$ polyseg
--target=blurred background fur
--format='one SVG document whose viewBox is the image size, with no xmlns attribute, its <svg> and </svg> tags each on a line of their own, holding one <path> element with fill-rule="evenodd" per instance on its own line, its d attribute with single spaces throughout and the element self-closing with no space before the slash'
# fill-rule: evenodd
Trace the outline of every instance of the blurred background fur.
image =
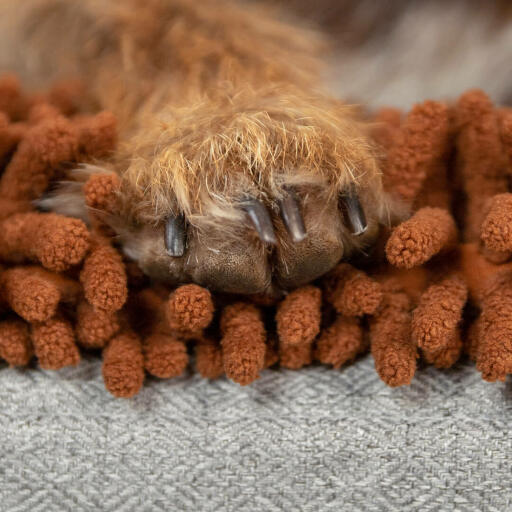
<svg viewBox="0 0 512 512">
<path fill-rule="evenodd" d="M 279 16 L 319 29 L 324 33 L 330 44 L 330 62 L 328 77 L 332 91 L 341 97 L 374 106 L 390 105 L 408 108 L 414 103 L 429 98 L 443 99 L 456 97 L 469 87 L 483 88 L 496 103 L 512 104 L 512 2 L 504 0 L 380 0 L 262 0 L 268 5 L 280 11 Z"/>
</svg>

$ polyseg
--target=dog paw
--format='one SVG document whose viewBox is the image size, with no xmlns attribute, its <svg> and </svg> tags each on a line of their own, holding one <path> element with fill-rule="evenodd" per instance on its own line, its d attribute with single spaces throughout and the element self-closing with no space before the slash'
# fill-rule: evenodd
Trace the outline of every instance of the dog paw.
<svg viewBox="0 0 512 512">
<path fill-rule="evenodd" d="M 172 112 L 153 129 L 134 138 L 126 147 L 126 154 L 120 154 L 116 163 L 120 181 L 115 212 L 106 216 L 127 256 L 137 261 L 141 269 L 152 278 L 173 284 L 193 281 L 214 290 L 249 294 L 278 289 L 291 289 L 314 280 L 356 251 L 367 247 L 377 234 L 378 224 L 385 214 L 385 202 L 375 156 L 364 126 L 358 122 L 349 108 L 326 98 L 258 94 L 232 97 L 223 104 L 206 102 Z M 98 187 L 88 185 L 88 190 L 94 190 L 94 207 L 111 201 L 99 201 L 97 190 L 111 190 L 99 177 Z"/>
</svg>

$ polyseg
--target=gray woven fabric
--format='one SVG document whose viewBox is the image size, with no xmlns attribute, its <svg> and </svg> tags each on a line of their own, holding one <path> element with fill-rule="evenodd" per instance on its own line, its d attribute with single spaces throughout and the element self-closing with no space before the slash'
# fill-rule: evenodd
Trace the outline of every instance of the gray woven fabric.
<svg viewBox="0 0 512 512">
<path fill-rule="evenodd" d="M 468 363 L 444 373 L 430 368 L 420 370 L 411 387 L 391 390 L 376 378 L 370 356 L 339 372 L 316 367 L 298 371 L 267 371 L 257 383 L 244 389 L 223 379 L 212 383 L 190 375 L 173 381 L 148 381 L 139 396 L 130 400 L 113 399 L 104 389 L 98 360 L 87 360 L 77 369 L 58 372 L 0 370 L 0 392 L 2 411 L 0 418 L 0 510 L 5 511 L 102 510 L 125 511 L 185 510 L 189 511 L 332 510 L 510 510 L 512 506 L 512 442 L 510 434 L 512 393 L 510 384 L 486 384 Z"/>
</svg>

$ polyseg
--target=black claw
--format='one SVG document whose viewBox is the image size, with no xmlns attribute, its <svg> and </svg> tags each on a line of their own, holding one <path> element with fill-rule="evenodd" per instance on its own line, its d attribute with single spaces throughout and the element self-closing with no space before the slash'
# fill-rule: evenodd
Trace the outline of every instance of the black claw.
<svg viewBox="0 0 512 512">
<path fill-rule="evenodd" d="M 307 235 L 300 209 L 296 198 L 292 192 L 286 192 L 284 197 L 279 203 L 282 218 L 284 223 L 294 242 L 301 242 Z"/>
<path fill-rule="evenodd" d="M 362 234 L 366 231 L 368 226 L 364 210 L 356 193 L 352 190 L 342 193 L 341 199 L 342 207 L 348 224 L 352 234 L 357 236 Z"/>
<path fill-rule="evenodd" d="M 244 209 L 248 215 L 256 230 L 261 240 L 266 243 L 272 244 L 276 244 L 277 241 L 275 235 L 271 219 L 267 210 L 263 204 L 257 200 L 252 198 L 248 198 L 242 204 Z"/>
<path fill-rule="evenodd" d="M 185 235 L 186 227 L 185 218 L 182 214 L 177 216 L 171 216 L 167 219 L 165 227 L 164 238 L 166 250 L 169 255 L 175 257 L 183 257 L 185 250 Z"/>
</svg>

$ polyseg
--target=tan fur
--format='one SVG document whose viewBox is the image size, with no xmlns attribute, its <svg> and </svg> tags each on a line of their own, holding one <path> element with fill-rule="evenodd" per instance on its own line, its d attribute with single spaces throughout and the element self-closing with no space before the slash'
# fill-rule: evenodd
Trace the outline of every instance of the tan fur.
<svg viewBox="0 0 512 512">
<path fill-rule="evenodd" d="M 161 238 L 162 222 L 172 213 L 183 213 L 203 241 L 198 245 L 213 253 L 220 251 L 210 235 L 214 231 L 222 242 L 241 236 L 244 221 L 239 204 L 247 194 L 260 199 L 274 212 L 284 184 L 299 190 L 304 201 L 316 201 L 315 222 L 329 222 L 331 231 L 339 224 L 321 216 L 322 207 L 334 211 L 338 195 L 350 186 L 358 190 L 371 225 L 367 235 L 357 240 L 344 231 L 326 245 L 343 243 L 345 256 L 356 246 L 364 246 L 375 234 L 377 222 L 388 219 L 389 214 L 374 150 L 368 142 L 365 126 L 357 120 L 354 111 L 321 92 L 321 39 L 310 31 L 297 29 L 272 20 L 262 10 L 224 0 L 126 0 L 119 2 L 112 0 L 27 0 L 18 13 L 15 0 L 9 0 L 0 5 L 0 19 L 8 20 L 12 47 L 23 48 L 27 58 L 16 62 L 20 73 L 37 85 L 43 75 L 80 74 L 90 85 L 99 106 L 113 110 L 120 120 L 121 136 L 120 150 L 103 167 L 116 170 L 122 178 L 119 216 L 109 218 L 127 250 L 145 268 L 159 267 L 153 273 L 159 276 L 169 271 L 179 281 L 184 272 L 176 262 L 167 262 Z M 325 243 L 313 239 L 311 247 L 298 258 L 318 257 Z M 56 210 L 74 201 L 60 198 L 48 203 Z M 0 70 L 8 65 L 10 55 L 0 53 Z M 73 187 L 67 187 L 67 193 L 73 196 Z M 201 232 L 211 237 L 206 242 Z"/>
<path fill-rule="evenodd" d="M 151 114 L 171 105 L 187 104 L 206 94 L 213 98 L 226 87 L 257 86 L 272 84 L 294 84 L 300 88 L 317 83 L 321 65 L 317 57 L 322 47 L 322 41 L 318 34 L 284 25 L 266 16 L 260 9 L 228 0 L 122 0 L 26 0 L 21 3 L 14 0 L 6 0 L 0 4 L 0 32 L 4 43 L 0 51 L 0 70 L 15 69 L 28 82 L 36 85 L 63 75 L 79 75 L 86 78 L 101 107 L 114 110 L 121 118 L 123 131 L 146 122 L 144 115 Z"/>
<path fill-rule="evenodd" d="M 139 221 L 156 223 L 172 212 L 184 212 L 192 224 L 198 227 L 212 221 L 241 220 L 237 203 L 247 194 L 265 201 L 279 199 L 283 184 L 323 186 L 327 195 L 340 192 L 354 182 L 364 189 L 369 187 L 377 196 L 372 198 L 375 203 L 382 192 L 376 162 L 364 131 L 349 108 L 322 97 L 309 94 L 272 89 L 265 91 L 245 91 L 168 112 L 167 118 L 157 121 L 151 129 L 138 135 L 126 148 L 127 160 L 123 177 L 124 216 L 134 217 Z"/>
</svg>

